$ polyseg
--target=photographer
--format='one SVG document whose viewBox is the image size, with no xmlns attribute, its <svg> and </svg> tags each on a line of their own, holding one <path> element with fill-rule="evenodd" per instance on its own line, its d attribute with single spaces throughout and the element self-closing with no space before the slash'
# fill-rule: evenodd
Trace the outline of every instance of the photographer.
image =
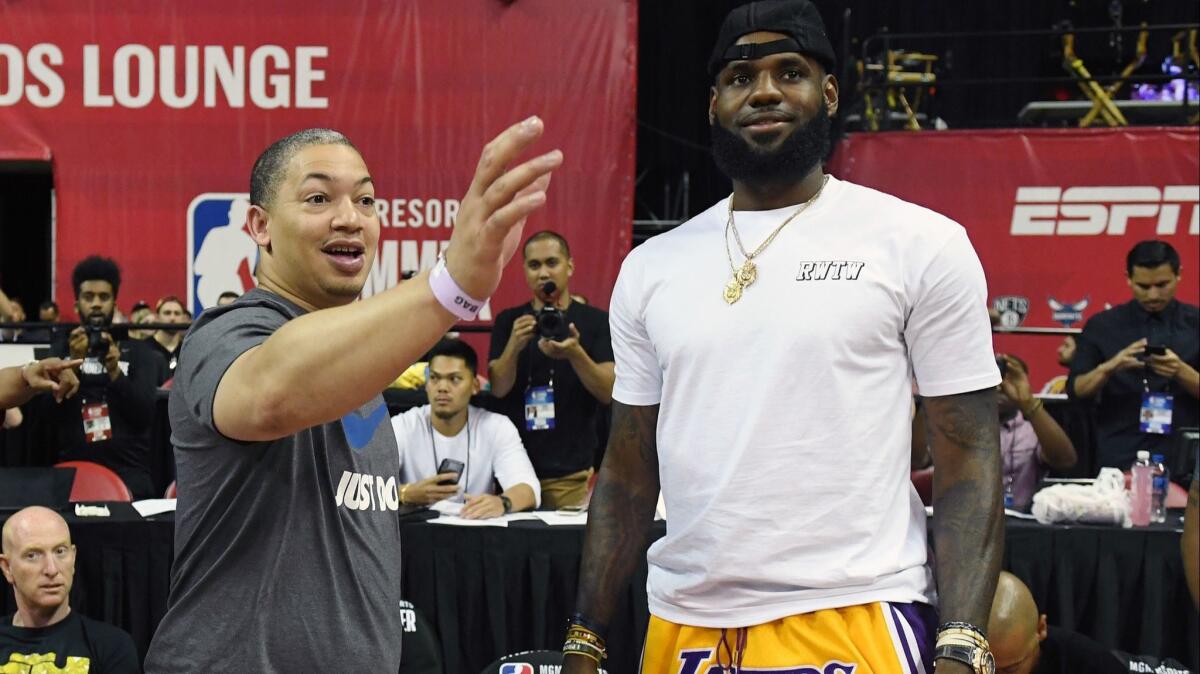
<svg viewBox="0 0 1200 674">
<path fill-rule="evenodd" d="M 1167 242 L 1151 240 L 1138 243 L 1127 255 L 1126 269 L 1133 300 L 1098 314 L 1089 319 L 1078 339 L 1066 390 L 1074 398 L 1096 400 L 1098 466 L 1128 469 L 1140 449 L 1163 455 L 1173 446 L 1172 430 L 1197 425 L 1200 382 L 1197 371 L 1200 366 L 1200 308 L 1177 301 L 1175 295 L 1180 278 L 1180 257 Z"/>
<path fill-rule="evenodd" d="M 72 279 L 76 300 L 75 307 L 82 324 L 52 346 L 53 355 L 84 360 L 79 369 L 80 388 L 78 394 L 58 405 L 43 404 L 37 412 L 51 421 L 51 431 L 57 462 L 72 460 L 92 461 L 106 466 L 118 474 L 138 500 L 157 495 L 148 469 L 149 435 L 155 412 L 156 384 L 166 364 L 142 342 L 124 338 L 124 334 L 113 335 L 112 320 L 121 281 L 119 267 L 110 259 L 93 256 L 80 262 L 73 271 Z"/>
<path fill-rule="evenodd" d="M 607 312 L 572 300 L 568 286 L 574 267 L 567 242 L 561 235 L 545 230 L 528 237 L 523 248 L 525 277 L 532 294 L 532 302 L 502 311 L 495 319 L 490 348 L 489 375 L 493 393 L 500 401 L 502 410 L 517 427 L 541 483 L 542 502 L 549 508 L 580 505 L 585 501 L 595 453 L 599 451 L 599 424 L 603 422 L 603 406 L 610 405 L 615 373 Z"/>
</svg>

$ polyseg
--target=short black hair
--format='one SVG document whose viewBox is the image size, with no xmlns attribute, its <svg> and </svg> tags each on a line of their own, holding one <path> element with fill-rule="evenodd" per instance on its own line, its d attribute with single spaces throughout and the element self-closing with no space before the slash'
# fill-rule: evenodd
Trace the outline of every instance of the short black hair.
<svg viewBox="0 0 1200 674">
<path fill-rule="evenodd" d="M 569 246 L 565 238 L 561 235 L 555 232 L 547 230 L 543 230 L 535 233 L 528 237 L 522 246 L 523 256 L 529 245 L 537 241 L 548 240 L 553 240 L 559 243 L 566 257 L 571 258 Z"/>
<path fill-rule="evenodd" d="M 112 287 L 114 298 L 118 295 L 121 282 L 121 274 L 120 269 L 116 262 L 110 258 L 93 255 L 86 258 L 77 264 L 73 270 L 72 279 L 75 297 L 79 298 L 82 283 L 89 281 L 107 281 Z"/>
<path fill-rule="evenodd" d="M 463 359 L 471 373 L 478 372 L 478 358 L 474 349 L 467 343 L 455 338 L 443 338 L 428 352 L 427 361 L 432 364 L 433 359 L 438 356 Z"/>
<path fill-rule="evenodd" d="M 48 309 L 52 309 L 57 312 L 59 311 L 59 307 L 55 301 L 51 300 L 47 300 L 42 302 L 39 306 L 39 311 L 43 311 Z"/>
<path fill-rule="evenodd" d="M 334 130 L 321 128 L 311 128 L 294 133 L 272 143 L 256 160 L 252 169 L 250 184 L 250 204 L 264 208 L 270 205 L 274 198 L 282 181 L 286 165 L 297 152 L 314 145 L 344 145 L 359 151 L 344 134 Z"/>
<path fill-rule="evenodd" d="M 1168 263 L 1174 273 L 1178 275 L 1180 268 L 1180 258 L 1178 253 L 1168 242 L 1157 240 L 1146 240 L 1138 243 L 1128 252 L 1126 263 L 1127 275 L 1132 276 L 1133 268 L 1137 266 L 1152 269 Z"/>
<path fill-rule="evenodd" d="M 218 296 L 217 301 L 227 298 L 237 299 L 241 296 L 237 292 L 231 291 L 224 291 Z"/>
</svg>

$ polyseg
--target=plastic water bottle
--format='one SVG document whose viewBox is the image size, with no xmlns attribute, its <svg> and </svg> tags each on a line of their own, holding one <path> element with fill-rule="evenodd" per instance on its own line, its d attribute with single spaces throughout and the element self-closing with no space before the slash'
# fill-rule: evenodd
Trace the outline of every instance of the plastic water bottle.
<svg viewBox="0 0 1200 674">
<path fill-rule="evenodd" d="M 1013 477 L 1010 475 L 1004 475 L 1004 508 L 1009 511 L 1015 507 L 1013 487 Z"/>
<path fill-rule="evenodd" d="M 1152 458 L 1153 477 L 1152 488 L 1151 522 L 1163 524 L 1166 520 L 1166 502 L 1169 485 L 1169 469 L 1165 466 L 1163 454 L 1154 454 Z"/>
<path fill-rule="evenodd" d="M 1138 451 L 1136 460 L 1131 469 L 1131 517 L 1132 525 L 1136 527 L 1144 527 L 1149 525 L 1151 512 L 1153 483 L 1153 468 L 1150 462 L 1150 455 L 1148 451 Z"/>
</svg>

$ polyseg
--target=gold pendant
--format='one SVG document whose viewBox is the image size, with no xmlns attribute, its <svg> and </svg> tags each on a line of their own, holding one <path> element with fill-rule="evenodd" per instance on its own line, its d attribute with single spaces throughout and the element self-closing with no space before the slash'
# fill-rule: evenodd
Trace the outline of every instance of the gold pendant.
<svg viewBox="0 0 1200 674">
<path fill-rule="evenodd" d="M 740 284 L 735 274 L 735 278 L 728 283 L 725 287 L 723 295 L 725 301 L 731 305 L 736 302 L 741 298 L 743 290 L 743 286 L 741 283 Z"/>
<path fill-rule="evenodd" d="M 757 272 L 756 265 L 748 258 L 736 273 L 735 278 L 743 287 L 747 287 L 754 283 L 757 277 Z"/>
</svg>

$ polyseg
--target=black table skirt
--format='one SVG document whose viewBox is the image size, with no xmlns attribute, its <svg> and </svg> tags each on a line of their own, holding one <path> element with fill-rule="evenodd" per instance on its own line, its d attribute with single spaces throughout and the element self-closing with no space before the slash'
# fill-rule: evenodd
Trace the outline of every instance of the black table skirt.
<svg viewBox="0 0 1200 674">
<path fill-rule="evenodd" d="M 439 632 L 447 672 L 477 672 L 501 655 L 527 649 L 559 649 L 563 638 L 565 620 L 573 610 L 584 527 L 515 526 L 508 528 L 468 528 L 413 522 L 402 527 L 404 596 L 424 612 Z M 1026 582 L 1048 621 L 1091 636 L 1107 646 L 1127 652 L 1171 657 L 1200 672 L 1198 615 L 1191 604 L 1182 571 L 1179 530 L 1174 525 L 1134 531 L 1102 527 L 1046 527 L 1032 522 L 1008 519 L 1004 566 Z M 643 561 L 629 587 L 622 592 L 621 607 L 609 633 L 610 672 L 636 672 L 648 616 L 645 592 L 646 567 Z M 652 533 L 652 541 L 665 533 L 660 522 Z"/>
<path fill-rule="evenodd" d="M 402 525 L 403 595 L 421 610 L 439 632 L 447 674 L 472 674 L 503 654 L 522 650 L 560 647 L 566 618 L 573 611 L 583 527 L 547 527 L 531 523 L 505 528 L 486 527 L 468 528 L 416 522 Z M 1045 527 L 1029 522 L 1008 520 L 1004 566 L 1026 581 L 1049 622 L 1087 634 L 1108 646 L 1129 652 L 1169 656 L 1200 672 L 1200 615 L 1192 607 L 1183 576 L 1177 527 L 1125 530 L 1102 527 Z M 173 520 L 144 521 L 127 511 L 128 505 L 113 504 L 113 520 L 67 517 L 78 552 L 72 606 L 83 614 L 129 630 L 143 657 L 167 605 L 174 530 Z M 609 640 L 612 673 L 635 672 L 648 614 L 645 592 L 646 569 L 643 562 L 623 594 Z M 6 615 L 15 609 L 12 589 L 4 591 L 0 605 Z M 661 523 L 652 533 L 652 539 L 663 535 Z"/>
<path fill-rule="evenodd" d="M 1173 513 L 1168 524 L 1145 529 L 1125 529 L 1093 526 L 1047 527 L 1028 522 L 1008 521 L 1004 566 L 1028 585 L 1040 609 L 1052 623 L 1090 636 L 1106 646 L 1130 653 L 1169 656 L 1200 673 L 1200 617 L 1191 600 L 1184 577 L 1180 541 L 1180 516 Z"/>
</svg>

